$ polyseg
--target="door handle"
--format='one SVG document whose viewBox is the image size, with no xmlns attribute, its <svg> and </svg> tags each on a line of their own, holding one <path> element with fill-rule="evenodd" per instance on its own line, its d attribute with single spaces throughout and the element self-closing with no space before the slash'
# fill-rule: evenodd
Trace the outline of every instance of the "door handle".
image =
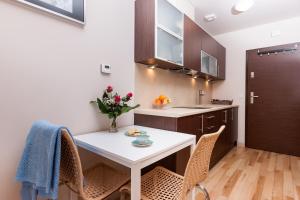
<svg viewBox="0 0 300 200">
<path fill-rule="evenodd" d="M 250 103 L 253 104 L 254 104 L 254 98 L 259 98 L 259 96 L 254 95 L 254 92 L 250 92 Z"/>
</svg>

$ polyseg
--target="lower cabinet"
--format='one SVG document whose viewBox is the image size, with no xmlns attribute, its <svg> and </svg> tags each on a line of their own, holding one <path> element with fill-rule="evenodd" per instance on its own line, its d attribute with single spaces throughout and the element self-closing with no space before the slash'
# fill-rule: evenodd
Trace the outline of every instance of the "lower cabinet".
<svg viewBox="0 0 300 200">
<path fill-rule="evenodd" d="M 231 117 L 231 110 L 223 110 L 220 112 L 214 113 L 214 116 L 216 116 L 216 120 L 214 121 L 214 125 L 212 125 L 212 127 L 214 126 L 214 130 L 211 132 L 216 132 L 220 126 L 224 125 L 226 126 L 224 130 L 219 137 L 215 145 L 215 147 L 212 154 L 211 161 L 210 165 L 213 166 L 224 156 L 226 155 L 226 154 L 233 146 L 230 141 L 231 135 L 231 128 L 232 124 Z M 206 134 L 210 132 L 208 131 L 207 131 Z"/>
<path fill-rule="evenodd" d="M 212 154 L 210 165 L 212 168 L 221 159 L 236 145 L 237 139 L 237 130 L 238 108 L 229 108 L 231 109 L 222 110 L 196 115 L 178 118 L 174 118 L 154 116 L 149 115 L 135 114 L 135 125 L 145 126 L 154 128 L 158 128 L 166 130 L 175 131 L 196 135 L 197 142 L 203 134 L 207 134 L 215 132 L 223 125 L 227 126 L 224 131 L 220 136 L 217 141 Z M 183 175 L 190 155 L 190 149 L 188 148 L 181 151 L 169 158 L 165 161 L 158 163 L 182 175 Z"/>
</svg>

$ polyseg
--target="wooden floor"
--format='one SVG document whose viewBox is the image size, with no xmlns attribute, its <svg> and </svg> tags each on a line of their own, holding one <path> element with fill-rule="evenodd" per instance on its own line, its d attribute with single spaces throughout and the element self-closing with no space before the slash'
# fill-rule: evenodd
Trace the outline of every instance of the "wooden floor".
<svg viewBox="0 0 300 200">
<path fill-rule="evenodd" d="M 291 156 L 274 153 L 238 147 L 234 149 L 228 154 L 210 171 L 209 176 L 204 184 L 210 193 L 211 200 L 300 200 L 300 158 L 298 157 Z"/>
</svg>

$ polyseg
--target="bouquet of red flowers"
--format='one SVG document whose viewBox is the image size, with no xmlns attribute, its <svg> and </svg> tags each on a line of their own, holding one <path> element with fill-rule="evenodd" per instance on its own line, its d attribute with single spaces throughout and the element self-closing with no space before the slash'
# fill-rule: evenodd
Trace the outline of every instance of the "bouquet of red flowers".
<svg viewBox="0 0 300 200">
<path fill-rule="evenodd" d="M 112 118 L 112 122 L 110 131 L 113 132 L 117 132 L 117 128 L 116 121 L 117 117 L 134 109 L 140 106 L 139 104 L 138 104 L 134 106 L 129 106 L 128 103 L 132 98 L 133 97 L 133 93 L 129 92 L 126 96 L 122 97 L 117 93 L 113 93 L 113 88 L 112 86 L 108 86 L 104 91 L 102 98 L 97 98 L 97 100 L 95 101 L 91 101 L 91 103 L 95 103 L 97 104 L 99 109 L 103 114 L 107 114 L 110 120 Z"/>
</svg>

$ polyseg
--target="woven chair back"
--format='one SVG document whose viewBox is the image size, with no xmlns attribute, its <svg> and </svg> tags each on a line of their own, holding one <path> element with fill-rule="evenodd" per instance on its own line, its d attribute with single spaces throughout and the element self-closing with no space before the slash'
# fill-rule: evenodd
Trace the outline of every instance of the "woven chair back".
<svg viewBox="0 0 300 200">
<path fill-rule="evenodd" d="M 82 168 L 78 151 L 76 146 L 72 138 L 66 129 L 62 129 L 61 148 L 61 153 L 60 174 L 60 182 L 66 185 L 73 191 L 77 193 L 81 196 L 84 196 L 83 189 L 83 177 Z"/>
<path fill-rule="evenodd" d="M 217 132 L 210 134 L 206 134 L 202 136 L 201 137 L 197 144 L 195 149 L 192 154 L 188 162 L 187 167 L 185 172 L 183 186 L 181 196 L 182 194 L 182 199 L 186 199 L 186 195 L 199 183 L 203 181 L 207 176 L 209 171 L 209 167 L 211 155 L 215 144 L 218 138 L 225 128 L 225 126 L 222 126 Z"/>
</svg>

